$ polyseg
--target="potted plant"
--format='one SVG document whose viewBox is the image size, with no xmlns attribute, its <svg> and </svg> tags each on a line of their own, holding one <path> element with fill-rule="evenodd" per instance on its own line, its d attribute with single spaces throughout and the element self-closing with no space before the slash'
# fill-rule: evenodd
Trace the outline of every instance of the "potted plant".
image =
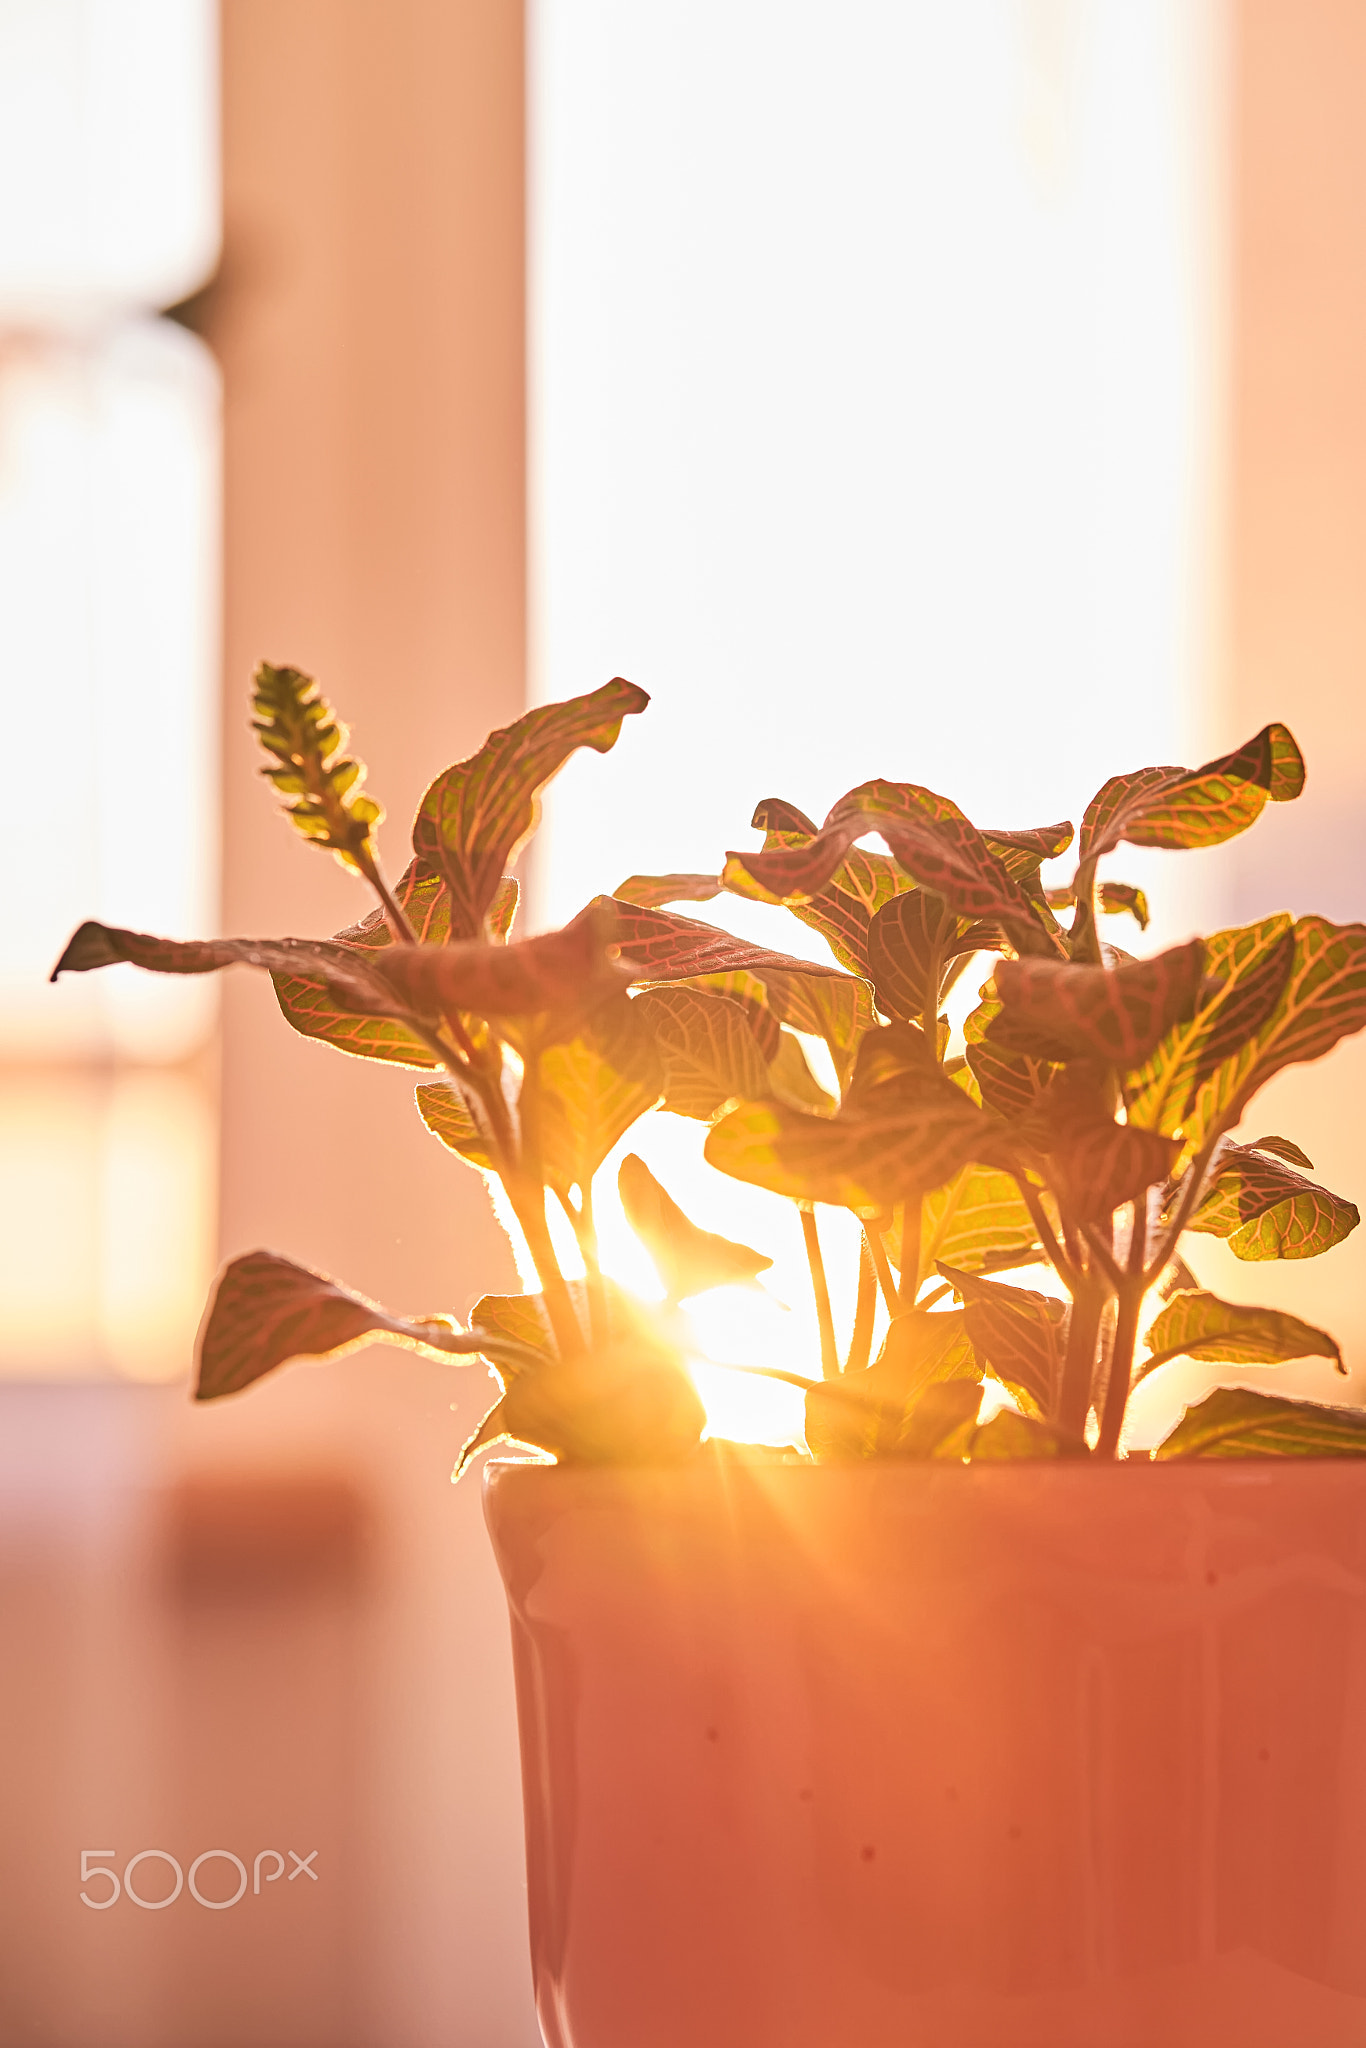
<svg viewBox="0 0 1366 2048">
<path fill-rule="evenodd" d="M 647 698 L 627 681 L 529 713 L 434 781 L 416 815 L 412 861 L 391 887 L 377 857 L 379 813 L 334 716 L 306 675 L 265 665 L 256 677 L 256 728 L 292 823 L 371 886 L 378 907 L 331 939 L 173 941 L 85 923 L 54 972 L 128 961 L 161 973 L 264 968 L 293 1028 L 354 1054 L 423 1070 L 417 1108 L 436 1138 L 502 1187 L 541 1284 L 523 1296 L 484 1296 L 466 1317 L 397 1315 L 269 1251 L 234 1260 L 220 1277 L 201 1337 L 197 1398 L 231 1395 L 289 1359 L 329 1357 L 376 1339 L 490 1367 L 499 1395 L 459 1458 L 509 1439 L 537 1456 L 488 1468 L 485 1503 L 513 1614 L 538 2006 L 551 2048 L 888 2048 L 894 2043 L 1308 2048 L 1366 2038 L 1366 1533 L 1366 1413 L 1238 1388 L 1196 1402 L 1152 1455 L 1125 1455 L 1131 1390 L 1177 1357 L 1237 1366 L 1341 1354 L 1330 1335 L 1287 1314 L 1224 1302 L 1198 1285 L 1180 1253 L 1186 1232 L 1217 1234 L 1244 1260 L 1318 1255 L 1360 1220 L 1287 1138 L 1233 1136 L 1264 1082 L 1366 1024 L 1366 927 L 1278 915 L 1136 960 L 1101 937 L 1108 918 L 1148 919 L 1141 892 L 1099 874 L 1115 848 L 1211 846 L 1303 789 L 1303 761 L 1281 724 L 1199 769 L 1150 768 L 1112 778 L 1085 809 L 1069 884 L 1041 878 L 1074 841 L 1072 825 L 984 833 L 928 789 L 877 780 L 843 796 L 820 825 L 775 799 L 754 814 L 765 841 L 708 875 L 636 876 L 556 932 L 514 941 L 511 863 L 535 826 L 539 790 L 578 746 L 605 752 Z M 709 1165 L 797 1203 L 818 1312 L 821 1374 L 782 1373 L 805 1392 L 804 1444 L 752 1454 L 706 1436 L 684 1303 L 765 1270 L 765 1253 L 706 1231 L 632 1153 L 619 1163 L 622 1205 L 659 1269 L 663 1302 L 637 1301 L 601 1268 L 594 1177 L 654 1105 L 706 1122 Z M 828 965 L 756 946 L 672 908 L 726 891 L 789 907 L 829 943 Z M 831 1204 L 861 1223 L 856 1311 L 837 1331 L 816 1219 Z M 945 995 L 973 961 L 988 969 L 960 1035 L 944 1019 Z M 823 1089 L 803 1045 L 824 1044 L 839 1094 Z M 572 1271 L 547 1222 L 555 1205 L 580 1254 Z M 998 1277 L 1035 1265 L 1039 1287 Z"/>
</svg>

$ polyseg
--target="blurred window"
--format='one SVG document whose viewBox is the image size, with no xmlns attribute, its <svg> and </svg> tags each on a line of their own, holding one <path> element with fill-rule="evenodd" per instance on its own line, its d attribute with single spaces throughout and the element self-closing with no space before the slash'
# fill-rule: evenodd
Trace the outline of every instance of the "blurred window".
<svg viewBox="0 0 1366 2048">
<path fill-rule="evenodd" d="M 0 939 L 0 1374 L 165 1379 L 184 1370 L 213 1250 L 215 1160 L 214 989 L 206 982 L 140 977 L 124 967 L 47 986 L 46 975 L 70 932 L 84 917 L 186 937 L 213 930 L 217 896 L 216 720 L 219 388 L 215 361 L 195 336 L 157 314 L 205 284 L 218 253 L 217 20 L 212 0 L 0 0 L 0 674 L 8 763 L 4 804 L 10 883 Z"/>
</svg>

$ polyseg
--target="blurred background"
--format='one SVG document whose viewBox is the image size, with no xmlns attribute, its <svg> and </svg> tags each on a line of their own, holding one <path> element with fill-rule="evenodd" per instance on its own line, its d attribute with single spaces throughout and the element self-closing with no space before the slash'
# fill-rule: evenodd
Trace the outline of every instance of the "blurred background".
<svg viewBox="0 0 1366 2048">
<path fill-rule="evenodd" d="M 1366 916 L 1366 15 L 1356 0 L 0 0 L 0 704 L 13 858 L 0 930 L 0 2043 L 25 2048 L 533 2048 L 512 1687 L 499 1592 L 473 1486 L 449 1489 L 448 1469 L 486 1391 L 477 1379 L 385 1350 L 273 1379 L 246 1401 L 195 1412 L 186 1398 L 194 1334 L 206 1289 L 224 1257 L 270 1245 L 409 1312 L 461 1313 L 513 1266 L 475 1177 L 432 1144 L 401 1074 L 333 1057 L 282 1025 L 268 986 L 140 981 L 130 972 L 44 983 L 69 929 L 83 917 L 183 935 L 323 930 L 362 906 L 335 864 L 304 850 L 275 816 L 245 725 L 253 664 L 263 657 L 313 671 L 350 721 L 388 811 L 391 864 L 408 816 L 437 769 L 530 703 L 627 674 L 654 694 L 610 758 L 576 761 L 557 784 L 530 884 L 533 927 L 637 870 L 711 867 L 763 796 L 781 793 L 819 816 L 847 786 L 874 774 L 944 789 L 982 824 L 1075 817 L 1108 773 L 1203 758 L 1280 716 L 1305 748 L 1309 792 L 1243 842 L 1126 865 L 1153 899 L 1158 942 L 1275 908 Z M 1257 1129 L 1284 1129 L 1358 1199 L 1366 1150 L 1366 1051 L 1290 1071 L 1259 1099 Z M 1344 1340 L 1351 1398 L 1366 1390 L 1366 1251 L 1284 1268 L 1244 1268 L 1204 1243 L 1200 1278 L 1327 1323 Z M 144 1859 L 121 1898 L 107 1894 L 131 1857 L 231 1853 L 251 1878 L 231 1910 L 166 1898 L 170 1864 Z M 221 1856 L 200 1866 L 199 1890 L 229 1897 L 236 1866 Z M 1317 1366 L 1292 1383 L 1343 1397 Z"/>
</svg>

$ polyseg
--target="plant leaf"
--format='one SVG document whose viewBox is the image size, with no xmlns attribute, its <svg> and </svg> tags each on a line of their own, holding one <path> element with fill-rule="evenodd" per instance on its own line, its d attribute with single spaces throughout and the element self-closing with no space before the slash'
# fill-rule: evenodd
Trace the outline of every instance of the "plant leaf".
<svg viewBox="0 0 1366 2048">
<path fill-rule="evenodd" d="M 868 927 L 867 956 L 878 1006 L 886 1015 L 899 1020 L 919 1020 L 931 1006 L 937 1015 L 942 974 L 965 923 L 950 912 L 942 897 L 923 887 L 892 897 L 874 917 Z"/>
<path fill-rule="evenodd" d="M 1360 1456 L 1366 1453 L 1366 1410 L 1262 1394 L 1254 1389 L 1217 1389 L 1186 1410 L 1176 1427 L 1152 1454 L 1157 1459 L 1192 1457 Z"/>
<path fill-rule="evenodd" d="M 1056 1061 L 1082 1054 L 1121 1068 L 1133 1068 L 1153 1050 L 1174 1022 L 1194 1012 L 1204 968 L 1204 946 L 1199 939 L 1156 956 L 1110 969 L 1038 958 L 999 961 L 992 977 L 1002 1010 L 986 1025 L 986 1041 L 998 1048 Z"/>
<path fill-rule="evenodd" d="M 646 1334 L 643 1327 L 565 1365 L 558 1361 L 516 1375 L 501 1402 L 501 1433 L 570 1463 L 645 1466 L 677 1464 L 696 1452 L 707 1417 L 703 1404 L 678 1354 Z"/>
<path fill-rule="evenodd" d="M 353 1055 L 414 1068 L 434 1068 L 438 1063 L 431 1049 L 401 1022 L 352 1008 L 336 989 L 306 977 L 276 973 L 271 977 L 282 1013 L 295 1030 Z M 449 894 L 440 875 L 414 859 L 401 876 L 394 893 L 420 943 L 440 946 L 450 939 Z M 334 940 L 371 956 L 396 943 L 382 910 L 378 909 L 334 935 Z M 504 876 L 487 921 L 494 936 L 506 938 L 517 903 L 517 882 Z"/>
<path fill-rule="evenodd" d="M 520 886 L 515 875 L 502 875 L 485 918 L 485 935 L 493 940 L 503 942 L 508 940 L 520 900 Z M 449 927 L 449 897 L 443 882 L 441 886 L 446 898 L 446 920 Z M 416 934 L 423 942 L 432 942 L 427 934 L 420 931 Z M 413 862 L 410 867 L 421 867 L 421 863 Z"/>
<path fill-rule="evenodd" d="M 1006 1258 L 1025 1265 L 1036 1255 L 1037 1239 L 1034 1225 L 1013 1176 L 999 1169 L 970 1164 L 944 1186 L 924 1196 L 922 1204 L 922 1262 L 929 1268 L 939 1261 L 971 1273 L 981 1272 L 987 1263 Z M 900 1268 L 899 1237 L 894 1248 L 889 1235 L 888 1250 L 893 1263 Z"/>
<path fill-rule="evenodd" d="M 1144 1129 L 1108 1121 L 1071 1133 L 1054 1145 L 1048 1156 L 1051 1173 L 1062 1182 L 1067 1201 L 1080 1214 L 1093 1219 L 1111 1216 L 1117 1207 L 1136 1198 L 1169 1176 L 1182 1149 L 1179 1142 Z"/>
<path fill-rule="evenodd" d="M 1313 1172 L 1313 1163 L 1298 1145 L 1282 1137 L 1270 1135 L 1251 1141 L 1251 1148 L 1257 1151 L 1274 1155 L 1292 1165 Z"/>
<path fill-rule="evenodd" d="M 1216 1363 L 1271 1365 L 1311 1356 L 1331 1358 L 1339 1371 L 1346 1372 L 1339 1346 L 1329 1334 L 1283 1311 L 1228 1303 L 1203 1290 L 1175 1294 L 1152 1324 L 1146 1338 L 1151 1355 L 1141 1363 L 1140 1377 L 1171 1359 L 1184 1355 Z"/>
<path fill-rule="evenodd" d="M 937 1268 L 965 1305 L 967 1333 L 976 1354 L 1019 1401 L 1027 1414 L 1040 1417 L 1052 1412 L 1060 1382 L 1069 1321 L 1068 1304 L 1049 1296 L 976 1277 L 940 1261 Z"/>
<path fill-rule="evenodd" d="M 1299 918 L 1294 927 L 1294 958 L 1276 1006 L 1258 1030 L 1201 1081 L 1184 1123 L 1187 1148 L 1197 1149 L 1215 1126 L 1226 1128 L 1237 1122 L 1254 1094 L 1284 1066 L 1318 1059 L 1342 1038 L 1366 1026 L 1366 924 L 1337 925 L 1322 917 Z"/>
<path fill-rule="evenodd" d="M 723 874 L 725 885 L 737 893 L 775 902 L 799 903 L 817 896 L 858 839 L 873 832 L 882 835 L 897 862 L 915 881 L 938 892 L 956 914 L 972 919 L 1004 918 L 1015 929 L 1039 932 L 1039 921 L 1027 895 L 994 857 L 984 837 L 950 801 L 918 786 L 876 780 L 851 791 L 833 807 L 819 833 L 807 845 L 775 847 L 768 851 L 728 854 Z"/>
<path fill-rule="evenodd" d="M 389 1342 L 431 1357 L 478 1355 L 484 1347 L 478 1335 L 460 1331 L 450 1317 L 400 1318 L 327 1278 L 270 1252 L 258 1251 L 231 1261 L 219 1277 L 200 1342 L 196 1400 L 211 1400 L 239 1391 L 287 1361 L 302 1357 L 335 1358 L 375 1340 Z M 510 1346 L 506 1355 L 515 1356 L 520 1347 Z"/>
<path fill-rule="evenodd" d="M 447 1081 L 419 1084 L 415 1092 L 418 1111 L 428 1130 L 450 1149 L 481 1170 L 493 1170 L 493 1160 L 485 1137 L 478 1124 L 470 1107 L 454 1086 Z"/>
<path fill-rule="evenodd" d="M 1295 944 L 1292 920 L 1282 913 L 1249 926 L 1221 931 L 1206 940 L 1206 979 L 1198 1006 L 1188 1018 L 1177 1021 L 1139 1068 L 1125 1079 L 1129 1121 L 1170 1133 L 1180 1128 L 1196 1091 L 1223 1062 L 1255 1033 L 1276 1008 L 1293 968 Z"/>
<path fill-rule="evenodd" d="M 991 852 L 1012 877 L 1023 882 L 1036 875 L 1043 861 L 1060 856 L 1072 842 L 1075 829 L 1069 820 L 1043 827 L 1004 831 L 984 827 L 983 836 Z"/>
<path fill-rule="evenodd" d="M 710 901 L 723 892 L 719 876 L 698 874 L 678 873 L 662 875 L 636 875 L 629 877 L 612 892 L 615 900 L 642 907 L 661 907 L 684 901 Z"/>
<path fill-rule="evenodd" d="M 914 1190 L 940 1187 L 974 1157 L 991 1164 L 1000 1142 L 997 1127 L 973 1101 L 935 1068 L 926 1070 L 921 1088 L 912 1093 L 909 1082 L 895 1100 L 879 1100 L 868 1113 L 852 1114 L 846 1109 L 833 1117 L 812 1116 L 778 1103 L 743 1103 L 712 1127 L 703 1156 L 721 1171 L 793 1198 L 846 1206 L 865 1216 L 880 1213 Z"/>
<path fill-rule="evenodd" d="M 638 1156 L 630 1153 L 622 1162 L 617 1176 L 620 1196 L 627 1220 L 649 1254 L 670 1301 L 679 1302 L 718 1287 L 749 1283 L 772 1266 L 772 1260 L 744 1245 L 705 1231 L 693 1223 Z"/>
<path fill-rule="evenodd" d="M 768 1066 L 768 1092 L 790 1106 L 826 1115 L 834 1113 L 839 1104 L 821 1085 L 812 1071 L 798 1036 L 785 1029 L 780 1029 L 778 1048 Z"/>
<path fill-rule="evenodd" d="M 979 1375 L 926 1378 L 924 1360 L 933 1353 L 935 1364 L 963 1345 L 961 1316 L 939 1314 L 915 1318 L 914 1348 L 903 1347 L 904 1355 L 886 1355 L 869 1369 L 833 1381 L 814 1384 L 806 1397 L 805 1434 L 809 1449 L 819 1461 L 833 1462 L 881 1457 L 957 1458 L 966 1452 L 980 1404 Z"/>
<path fill-rule="evenodd" d="M 1082 862 L 1093 861 L 1122 843 L 1165 848 L 1189 848 L 1215 845 L 1239 833 L 1255 820 L 1267 800 L 1287 801 L 1301 794 L 1305 768 L 1288 728 L 1273 723 L 1236 751 L 1216 758 L 1196 769 L 1150 768 L 1110 778 L 1088 806 L 1081 825 L 1079 852 Z"/>
<path fill-rule="evenodd" d="M 917 886 L 892 857 L 854 847 L 833 871 L 827 883 L 809 900 L 788 905 L 793 914 L 824 937 L 842 966 L 863 979 L 870 978 L 868 935 L 871 918 L 892 898 Z M 797 809 L 780 799 L 766 799 L 756 808 L 751 825 L 765 832 L 765 849 L 808 845 L 819 829 Z"/>
<path fill-rule="evenodd" d="M 516 1295 L 487 1294 L 474 1304 L 467 1318 L 471 1335 L 486 1334 L 514 1345 L 542 1360 L 556 1360 L 557 1354 L 553 1333 L 542 1294 L 535 1293 Z M 583 1282 L 569 1282 L 571 1298 L 586 1327 L 587 1311 Z M 504 1383 L 526 1365 L 510 1365 L 496 1357 L 486 1361 Z"/>
<path fill-rule="evenodd" d="M 1077 1447 L 1069 1444 L 1060 1433 L 1041 1420 L 1003 1408 L 977 1429 L 971 1441 L 969 1455 L 972 1462 L 1045 1459 L 1075 1454 Z"/>
<path fill-rule="evenodd" d="M 769 1067 L 743 1007 L 726 997 L 683 985 L 648 989 L 631 1004 L 653 1036 L 662 1061 L 664 1109 L 709 1122 L 729 1100 L 763 1097 L 770 1092 Z"/>
<path fill-rule="evenodd" d="M 463 1012 L 485 1018 L 540 1020 L 530 1035 L 540 1040 L 571 1035 L 581 1020 L 633 979 L 633 965 L 619 959 L 611 907 L 592 905 L 562 930 L 504 945 L 475 940 L 443 946 L 393 946 L 376 957 L 375 972 L 397 995 L 401 1011 L 430 1019 Z"/>
<path fill-rule="evenodd" d="M 624 997 L 600 1010 L 574 1037 L 552 1044 L 538 1055 L 540 1130 L 540 1169 L 545 1182 L 557 1196 L 566 1197 L 573 1186 L 584 1191 L 617 1141 L 659 1098 L 664 1078 L 651 1030 L 638 1013 L 638 1006 Z M 523 1118 L 526 1126 L 527 1095 L 523 1092 Z"/>
<path fill-rule="evenodd" d="M 1361 1221 L 1357 1207 L 1311 1182 L 1283 1162 L 1251 1146 L 1226 1145 L 1218 1156 L 1214 1176 L 1187 1228 L 1225 1238 L 1236 1256 L 1245 1261 L 1315 1257 L 1344 1239 Z"/>
<path fill-rule="evenodd" d="M 272 764 L 261 770 L 285 799 L 282 810 L 304 838 L 333 852 L 344 866 L 358 872 L 373 871 L 375 860 L 374 831 L 383 817 L 383 807 L 360 791 L 366 772 L 361 763 L 344 755 L 348 734 L 311 677 L 292 667 L 277 667 L 263 661 L 255 673 L 253 699 L 253 727 Z"/>
<path fill-rule="evenodd" d="M 619 676 L 592 693 L 532 710 L 506 728 L 493 732 L 475 755 L 445 770 L 426 791 L 414 823 L 413 852 L 442 876 L 450 893 L 452 934 L 458 939 L 473 940 L 483 936 L 485 915 L 495 898 L 503 872 L 536 827 L 540 792 L 579 746 L 604 754 L 615 744 L 624 717 L 643 710 L 649 700 L 645 692 Z"/>
<path fill-rule="evenodd" d="M 85 921 L 73 935 L 49 978 L 54 981 L 64 972 L 85 972 L 123 961 L 157 973 L 193 975 L 216 971 L 232 964 L 243 964 L 267 970 L 316 978 L 345 998 L 355 1011 L 403 1017 L 406 1006 L 358 948 L 333 940 L 314 941 L 291 938 L 178 941 Z"/>
</svg>

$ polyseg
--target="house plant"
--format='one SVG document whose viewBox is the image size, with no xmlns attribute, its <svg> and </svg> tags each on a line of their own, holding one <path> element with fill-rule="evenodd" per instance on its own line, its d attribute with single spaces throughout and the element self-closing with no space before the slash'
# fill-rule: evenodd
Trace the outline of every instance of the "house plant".
<svg viewBox="0 0 1366 2048">
<path fill-rule="evenodd" d="M 1050 889 L 1040 871 L 1073 843 L 1072 825 L 983 833 L 934 792 L 879 780 L 842 797 L 821 826 L 776 799 L 755 813 L 765 843 L 707 875 L 636 876 L 556 933 L 511 941 L 517 886 L 505 872 L 535 824 L 538 791 L 577 746 L 606 751 L 646 697 L 626 681 L 529 714 L 435 780 L 417 812 L 412 861 L 391 888 L 378 862 L 379 811 L 311 679 L 265 665 L 256 677 L 256 726 L 293 824 L 369 884 L 379 907 L 332 939 L 170 941 L 86 923 L 54 972 L 127 961 L 162 973 L 263 968 L 294 1028 L 354 1054 L 427 1070 L 417 1107 L 440 1142 L 501 1185 L 541 1283 L 533 1294 L 483 1297 L 466 1318 L 398 1316 L 270 1252 L 234 1260 L 220 1278 L 201 1338 L 198 1397 L 232 1394 L 291 1358 L 329 1356 L 376 1339 L 492 1367 L 500 1395 L 460 1456 L 510 1438 L 543 1462 L 491 1469 L 487 1509 L 514 1616 L 540 2017 L 552 2044 L 905 2042 L 1357 2041 L 1366 2005 L 1353 1913 L 1366 1909 L 1366 1786 L 1342 1768 L 1366 1729 L 1366 1414 L 1246 1389 L 1220 1389 L 1190 1408 L 1151 1459 L 1124 1455 L 1130 1391 L 1179 1355 L 1225 1365 L 1341 1356 L 1330 1335 L 1285 1313 L 1227 1304 L 1199 1286 L 1180 1255 L 1184 1232 L 1219 1234 L 1245 1260 L 1317 1255 L 1356 1227 L 1356 1208 L 1316 1184 L 1291 1140 L 1232 1137 L 1263 1082 L 1366 1024 L 1366 927 L 1281 915 L 1136 960 L 1101 936 L 1110 917 L 1147 921 L 1142 893 L 1098 873 L 1116 847 L 1214 845 L 1303 789 L 1303 762 L 1283 725 L 1204 767 L 1116 775 L 1086 807 L 1071 881 Z M 821 1378 L 785 1374 L 805 1390 L 805 1446 L 749 1459 L 705 1439 L 683 1302 L 764 1270 L 765 1253 L 707 1232 L 632 1154 L 620 1163 L 622 1204 L 658 1267 L 664 1301 L 638 1302 L 601 1269 L 593 1181 L 635 1120 L 655 1105 L 708 1123 L 707 1162 L 798 1204 L 820 1326 Z M 828 966 L 752 945 L 672 908 L 726 891 L 790 907 L 829 942 Z M 835 1205 L 862 1222 L 856 1312 L 843 1332 L 830 1311 L 817 1211 Z M 942 1012 L 952 982 L 986 955 L 990 970 L 958 1041 Z M 546 1222 L 550 1202 L 568 1219 L 582 1271 L 570 1272 Z M 838 1098 L 812 1072 L 802 1040 L 827 1047 Z M 996 1277 L 1037 1264 L 1045 1289 Z"/>
</svg>

